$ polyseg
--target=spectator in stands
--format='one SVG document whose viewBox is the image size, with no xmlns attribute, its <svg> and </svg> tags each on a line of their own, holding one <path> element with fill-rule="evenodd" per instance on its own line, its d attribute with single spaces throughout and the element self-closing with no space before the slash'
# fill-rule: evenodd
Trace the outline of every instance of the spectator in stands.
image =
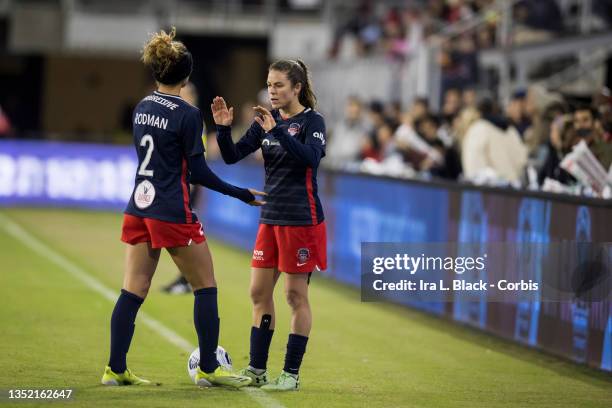
<svg viewBox="0 0 612 408">
<path fill-rule="evenodd" d="M 452 88 L 464 89 L 466 87 L 472 87 L 476 85 L 478 80 L 478 61 L 475 43 L 473 37 L 469 34 L 464 34 L 455 39 L 444 42 L 438 59 L 442 72 L 442 91 Z"/>
<path fill-rule="evenodd" d="M 440 127 L 440 123 L 437 117 L 431 114 L 426 114 L 415 123 L 418 135 L 426 142 L 431 145 L 435 144 L 441 141 L 438 136 L 438 131 Z"/>
<path fill-rule="evenodd" d="M 385 105 L 385 109 L 384 114 L 385 117 L 389 122 L 392 126 L 393 129 L 395 129 L 399 126 L 402 121 L 402 109 L 401 102 L 397 101 L 393 101 Z"/>
<path fill-rule="evenodd" d="M 356 96 L 352 96 L 347 99 L 344 119 L 333 128 L 330 135 L 326 152 L 328 158 L 328 162 L 335 164 L 342 164 L 359 160 L 362 151 L 364 147 L 369 129 L 364 117 L 362 103 L 360 99 Z"/>
<path fill-rule="evenodd" d="M 476 28 L 475 38 L 476 44 L 478 49 L 486 49 L 494 47 L 496 44 L 496 34 L 498 21 L 500 17 L 495 11 L 490 10 L 485 13 L 485 24 L 480 26 Z M 483 4 L 482 8 L 489 7 L 494 0 L 490 0 L 487 5 Z M 482 3 L 486 3 L 488 1 L 483 1 Z"/>
<path fill-rule="evenodd" d="M 460 159 L 455 148 L 451 146 L 447 147 L 439 135 L 440 127 L 440 121 L 432 115 L 428 114 L 416 121 L 416 126 L 419 138 L 417 143 L 410 145 L 403 151 L 405 160 L 415 169 L 428 172 L 435 176 L 444 178 L 457 179 L 461 171 Z"/>
<path fill-rule="evenodd" d="M 411 107 L 408 113 L 413 121 L 418 120 L 423 117 L 429 113 L 429 103 L 427 97 L 417 97 L 413 102 Z"/>
<path fill-rule="evenodd" d="M 406 33 L 406 27 L 404 26 L 401 14 L 399 10 L 393 7 L 387 15 L 383 23 L 383 48 L 387 57 L 392 61 L 401 62 L 404 60 L 408 51 L 408 45 Z"/>
<path fill-rule="evenodd" d="M 378 126 L 374 127 L 374 139 L 367 138 L 362 150 L 361 155 L 364 160 L 369 159 L 379 162 L 381 162 L 390 157 L 397 152 L 395 141 L 393 135 L 393 127 L 391 123 L 385 120 Z"/>
<path fill-rule="evenodd" d="M 411 149 L 427 154 L 431 150 L 418 134 L 414 125 L 429 113 L 428 99 L 420 97 L 415 99 L 409 110 L 402 115 L 400 126 L 396 130 L 394 137 L 399 151 L 405 154 Z"/>
<path fill-rule="evenodd" d="M 415 6 L 408 6 L 402 15 L 404 25 L 406 33 L 407 48 L 406 51 L 408 57 L 417 52 L 423 43 L 424 41 L 426 18 L 423 12 Z"/>
<path fill-rule="evenodd" d="M 492 182 L 507 181 L 513 183 L 519 183 L 522 178 L 527 159 L 527 150 L 518 133 L 513 127 L 509 127 L 507 121 L 498 115 L 491 99 L 486 99 L 479 103 L 478 114 L 468 128 L 463 137 L 461 149 L 462 164 L 465 178 L 478 182 Z"/>
<path fill-rule="evenodd" d="M 469 88 L 464 89 L 462 93 L 462 108 L 472 107 L 475 108 L 477 107 L 477 93 L 475 88 L 467 87 Z M 453 115 L 453 119 L 459 111 L 457 110 Z"/>
<path fill-rule="evenodd" d="M 462 91 L 458 88 L 450 88 L 444 92 L 444 96 L 442 108 L 442 115 L 455 115 L 459 111 L 461 107 L 462 97 Z"/>
<path fill-rule="evenodd" d="M 408 111 L 404 116 L 404 121 L 400 127 L 396 130 L 395 137 L 398 150 L 403 156 L 406 163 L 415 169 L 420 170 L 422 162 L 426 159 L 436 164 L 441 164 L 443 159 L 442 155 L 418 133 L 422 132 L 422 124 L 430 114 L 426 111 L 422 115 L 412 116 Z M 420 128 L 418 132 L 416 128 Z"/>
<path fill-rule="evenodd" d="M 531 122 L 527 114 L 525 107 L 526 92 L 521 90 L 514 93 L 511 98 L 506 108 L 506 114 L 511 126 L 513 126 L 523 138 L 525 132 L 531 124 Z"/>
<path fill-rule="evenodd" d="M 480 118 L 480 114 L 476 107 L 468 107 L 461 110 L 455 117 L 452 124 L 452 133 L 455 139 L 454 144 L 458 147 L 460 154 L 464 143 L 463 142 L 467 133 L 467 131 L 471 126 L 474 123 Z"/>
<path fill-rule="evenodd" d="M 371 158 L 376 160 L 380 160 L 380 148 L 378 140 L 378 130 L 386 123 L 386 119 L 384 115 L 384 106 L 382 102 L 375 100 L 370 103 L 368 111 L 368 117 L 370 124 L 368 135 L 362 147 L 362 158 Z"/>
<path fill-rule="evenodd" d="M 528 88 L 525 104 L 525 111 L 532 125 L 523 132 L 523 139 L 528 149 L 529 157 L 534 161 L 536 168 L 540 168 L 546 159 L 545 149 L 545 145 L 549 138 L 550 134 L 550 125 L 553 119 L 550 115 L 546 115 L 547 110 L 551 105 L 564 103 L 561 95 L 550 92 L 540 85 L 533 85 Z"/>
<path fill-rule="evenodd" d="M 444 121 L 451 122 L 453 118 L 457 115 L 462 107 L 462 93 L 460 89 L 456 88 L 449 88 L 444 94 L 443 103 L 441 111 L 442 116 Z"/>
<path fill-rule="evenodd" d="M 541 172 L 548 159 L 548 156 L 555 154 L 551 148 L 551 144 L 553 146 L 557 144 L 556 140 L 550 143 L 552 124 L 564 117 L 567 110 L 566 105 L 564 101 L 560 102 L 556 101 L 549 104 L 540 117 L 540 124 L 542 131 L 548 129 L 547 133 L 542 135 L 546 137 L 546 141 L 539 146 L 534 155 L 531 156 L 530 161 L 536 171 Z M 555 138 L 557 138 L 558 130 L 555 130 Z M 567 143 L 563 144 L 564 148 L 568 147 Z M 570 135 L 566 132 L 566 136 Z"/>
<path fill-rule="evenodd" d="M 569 144 L 573 146 L 583 140 L 585 141 L 589 148 L 607 172 L 612 162 L 612 144 L 606 143 L 603 139 L 603 134 L 600 123 L 598 119 L 598 112 L 592 106 L 584 105 L 577 106 L 573 113 L 573 118 L 574 136 Z"/>
<path fill-rule="evenodd" d="M 377 142 L 378 148 L 378 153 L 379 161 L 383 161 L 397 153 L 395 141 L 393 136 L 394 134 L 394 123 L 386 119 L 382 125 L 378 127 L 376 135 Z"/>
<path fill-rule="evenodd" d="M 550 138 L 547 145 L 548 153 L 546 161 L 544 165 L 540 170 L 538 174 L 538 183 L 542 186 L 546 178 L 556 180 L 563 184 L 571 184 L 576 181 L 570 174 L 560 167 L 563 156 L 569 152 L 570 148 L 570 141 L 574 139 L 574 133 L 573 118 L 571 114 L 566 114 L 556 118 L 551 125 Z"/>
<path fill-rule="evenodd" d="M 610 89 L 604 86 L 593 98 L 593 102 L 597 109 L 599 117 L 599 122 L 601 123 L 602 139 L 608 143 L 612 142 L 612 93 Z M 612 68 L 608 68 L 610 78 L 612 79 Z M 612 67 L 611 63 L 609 67 Z"/>
</svg>

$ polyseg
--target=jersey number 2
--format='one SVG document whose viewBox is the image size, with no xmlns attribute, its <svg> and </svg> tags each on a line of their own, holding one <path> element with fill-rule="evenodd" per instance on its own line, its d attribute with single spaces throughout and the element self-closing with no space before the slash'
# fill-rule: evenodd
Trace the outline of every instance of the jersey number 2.
<svg viewBox="0 0 612 408">
<path fill-rule="evenodd" d="M 151 135 L 148 134 L 143 136 L 140 143 L 141 148 L 146 146 L 144 145 L 148 145 L 146 155 L 139 168 L 138 175 L 149 177 L 153 177 L 154 171 L 146 169 L 150 161 L 154 148 L 154 143 L 153 139 Z"/>
</svg>

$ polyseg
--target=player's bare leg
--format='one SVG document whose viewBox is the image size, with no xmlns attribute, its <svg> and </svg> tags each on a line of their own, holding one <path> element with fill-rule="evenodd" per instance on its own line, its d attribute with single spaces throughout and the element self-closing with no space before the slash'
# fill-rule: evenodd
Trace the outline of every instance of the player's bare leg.
<svg viewBox="0 0 612 408">
<path fill-rule="evenodd" d="M 160 249 L 153 249 L 150 242 L 146 242 L 133 245 L 126 245 L 125 269 L 123 285 L 123 288 L 129 292 L 135 294 L 143 299 L 147 296 L 151 283 L 154 274 L 158 263 L 161 251 Z"/>
<path fill-rule="evenodd" d="M 205 288 L 216 287 L 216 281 L 214 275 L 214 268 L 210 251 L 206 241 L 201 243 L 183 247 L 167 248 L 167 250 L 171 256 L 174 262 L 182 274 L 192 286 L 194 292 L 200 289 Z"/>
<path fill-rule="evenodd" d="M 250 296 L 253 304 L 253 319 L 252 323 L 254 327 L 259 327 L 265 314 L 270 316 L 269 330 L 274 330 L 275 326 L 275 315 L 273 295 L 275 286 L 281 273 L 276 268 L 251 268 Z"/>
<path fill-rule="evenodd" d="M 285 273 L 285 294 L 287 302 L 290 307 L 292 312 L 291 325 L 291 333 L 303 336 L 309 336 L 312 324 L 312 315 L 308 297 L 308 274 L 303 273 L 297 274 Z"/>
</svg>

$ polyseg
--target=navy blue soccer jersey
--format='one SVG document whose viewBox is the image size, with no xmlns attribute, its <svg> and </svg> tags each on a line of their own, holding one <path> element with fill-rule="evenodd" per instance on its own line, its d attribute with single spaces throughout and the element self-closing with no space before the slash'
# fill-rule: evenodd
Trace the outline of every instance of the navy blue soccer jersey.
<svg viewBox="0 0 612 408">
<path fill-rule="evenodd" d="M 268 195 L 265 199 L 267 204 L 262 207 L 260 219 L 260 223 L 278 225 L 315 225 L 325 220 L 320 200 L 318 196 L 317 171 L 320 159 L 325 155 L 325 125 L 323 116 L 309 108 L 289 119 L 283 119 L 278 109 L 271 112 L 277 124 L 268 134 L 255 121 L 236 145 L 231 141 L 231 129 L 225 126 L 218 126 L 218 143 L 225 162 L 232 163 L 261 148 L 263 153 L 265 172 L 265 191 Z"/>
<path fill-rule="evenodd" d="M 188 161 L 191 156 L 204 154 L 204 147 L 202 142 L 203 122 L 200 110 L 186 102 L 181 97 L 156 91 L 139 102 L 134 111 L 133 118 L 133 136 L 138 158 L 138 165 L 135 180 L 135 187 L 126 209 L 125 213 L 141 217 L 152 218 L 175 223 L 195 223 L 197 218 L 191 207 L 188 180 Z"/>
</svg>

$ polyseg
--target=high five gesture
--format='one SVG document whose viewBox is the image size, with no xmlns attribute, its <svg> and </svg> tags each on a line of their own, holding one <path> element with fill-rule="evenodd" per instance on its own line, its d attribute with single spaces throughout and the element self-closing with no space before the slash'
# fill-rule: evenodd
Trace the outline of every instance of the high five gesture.
<svg viewBox="0 0 612 408">
<path fill-rule="evenodd" d="M 221 97 L 215 97 L 211 106 L 212 113 L 214 121 L 216 125 L 230 126 L 233 120 L 233 107 L 228 108 L 225 100 Z"/>
</svg>

